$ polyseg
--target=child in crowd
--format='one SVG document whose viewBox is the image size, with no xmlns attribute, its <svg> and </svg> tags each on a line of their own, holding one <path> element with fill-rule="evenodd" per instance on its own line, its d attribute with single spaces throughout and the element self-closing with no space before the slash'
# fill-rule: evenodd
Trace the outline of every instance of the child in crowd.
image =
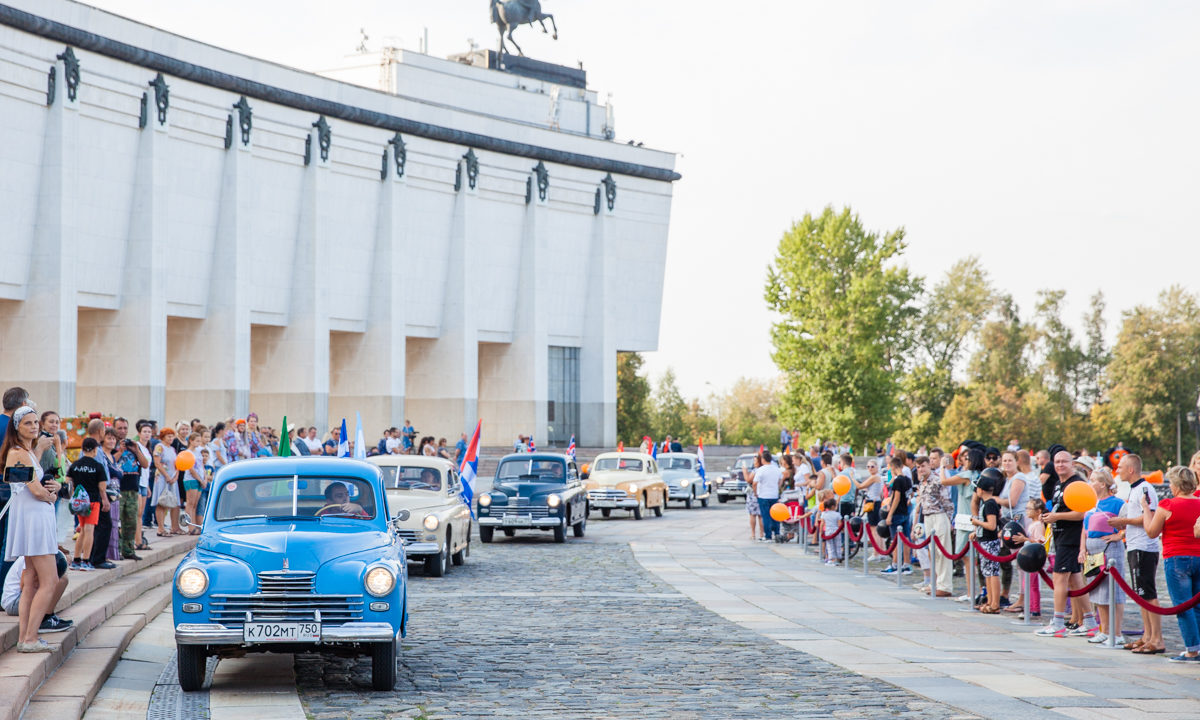
<svg viewBox="0 0 1200 720">
<path fill-rule="evenodd" d="M 67 472 L 72 488 L 72 496 L 78 487 L 85 490 L 91 503 L 87 512 L 77 515 L 79 522 L 79 531 L 76 537 L 73 560 L 69 569 L 87 571 L 95 569 L 89 560 L 93 547 L 95 527 L 98 523 L 102 500 L 107 487 L 108 473 L 106 466 L 97 459 L 100 445 L 93 437 L 85 437 L 82 444 L 82 456 L 71 465 Z"/>
<path fill-rule="evenodd" d="M 818 531 L 823 538 L 838 530 L 842 517 L 838 509 L 838 498 L 832 494 L 823 500 L 822 506 L 823 510 L 819 517 L 817 525 Z M 831 539 L 824 540 L 824 545 L 826 561 L 825 565 L 834 566 L 838 565 L 843 555 L 841 542 L 843 537 L 839 534 Z"/>
<path fill-rule="evenodd" d="M 1045 526 L 1040 518 L 1046 511 L 1045 502 L 1039 497 L 1034 497 L 1027 502 L 1024 523 L 1024 535 L 1014 535 L 1014 540 L 1021 544 L 1031 542 L 1043 545 L 1046 541 L 1046 533 Z M 1030 598 L 1029 604 L 1031 617 L 1040 617 L 1040 578 L 1031 576 L 1028 583 Z M 1014 612 L 1022 610 L 1021 606 L 1014 606 Z"/>
<path fill-rule="evenodd" d="M 972 523 L 977 529 L 977 538 L 982 549 L 992 555 L 1000 555 L 1002 551 L 998 532 L 999 528 L 1000 507 L 995 498 L 995 486 L 992 479 L 984 475 L 977 480 L 976 494 L 979 500 L 979 515 L 970 519 Z M 981 555 L 979 559 L 980 568 L 986 584 L 987 604 L 976 606 L 977 611 L 987 614 L 999 613 L 1000 583 L 1000 563 L 989 559 Z"/>
</svg>

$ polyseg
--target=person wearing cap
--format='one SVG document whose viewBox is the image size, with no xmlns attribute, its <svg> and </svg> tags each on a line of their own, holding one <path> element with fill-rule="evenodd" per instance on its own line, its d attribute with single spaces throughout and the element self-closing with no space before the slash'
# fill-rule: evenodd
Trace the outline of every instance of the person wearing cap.
<svg viewBox="0 0 1200 720">
<path fill-rule="evenodd" d="M 982 473 L 976 484 L 975 493 L 980 501 L 978 515 L 971 518 L 971 524 L 977 528 L 976 535 L 980 548 L 992 555 L 998 555 L 1002 552 L 999 536 L 1000 507 L 995 498 L 996 482 L 992 468 L 988 468 L 989 472 Z M 981 555 L 979 559 L 979 567 L 985 583 L 987 600 L 986 605 L 976 605 L 976 610 L 986 614 L 995 614 L 999 612 L 1000 588 L 1000 563 L 989 559 Z"/>
</svg>

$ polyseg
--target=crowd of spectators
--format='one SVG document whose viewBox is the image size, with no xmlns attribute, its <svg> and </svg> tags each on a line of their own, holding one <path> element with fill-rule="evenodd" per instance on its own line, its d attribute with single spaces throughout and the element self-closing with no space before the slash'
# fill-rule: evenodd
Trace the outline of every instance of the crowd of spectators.
<svg viewBox="0 0 1200 720">
<path fill-rule="evenodd" d="M 1127 643 L 1123 629 L 1125 593 L 1093 578 L 1104 570 L 1126 580 L 1140 600 L 1157 607 L 1159 561 L 1172 604 L 1186 608 L 1173 613 L 1183 638 L 1183 651 L 1169 658 L 1176 663 L 1200 662 L 1200 611 L 1185 604 L 1200 594 L 1200 499 L 1197 495 L 1200 453 L 1188 465 L 1169 468 L 1161 485 L 1144 475 L 1141 458 L 1119 446 L 1097 456 L 1056 445 L 1030 454 L 1013 438 L 1003 451 L 969 440 L 949 454 L 937 447 L 912 453 L 881 442 L 860 473 L 847 446 L 827 443 L 799 452 L 794 433 L 782 430 L 780 456 L 760 449 L 748 479 L 747 510 L 751 517 L 752 540 L 792 540 L 796 534 L 781 530 L 770 511 L 775 502 L 793 503 L 793 518 L 810 522 L 816 530 L 807 541 L 822 548 L 826 564 L 841 563 L 843 537 L 828 538 L 842 526 L 860 527 L 865 547 L 890 547 L 891 555 L 872 553 L 870 560 L 886 561 L 882 574 L 911 574 L 914 555 L 925 577 L 918 590 L 952 598 L 953 577 L 972 573 L 979 593 L 955 597 L 985 614 L 1024 613 L 1046 621 L 1036 634 L 1057 638 L 1080 637 L 1092 643 L 1111 643 L 1140 654 L 1166 654 L 1160 614 L 1142 608 L 1142 635 Z M 1028 583 L 1029 599 L 1013 592 L 1013 551 L 1030 543 L 1046 547 L 1044 569 L 1052 582 L 1053 608 L 1043 616 L 1039 581 Z M 1074 483 L 1087 483 L 1096 497 L 1090 511 L 1073 510 L 1066 500 Z M 933 536 L 950 555 L 958 555 L 973 541 L 976 552 L 952 562 L 932 542 L 917 550 L 895 539 L 901 534 L 915 545 Z"/>
</svg>

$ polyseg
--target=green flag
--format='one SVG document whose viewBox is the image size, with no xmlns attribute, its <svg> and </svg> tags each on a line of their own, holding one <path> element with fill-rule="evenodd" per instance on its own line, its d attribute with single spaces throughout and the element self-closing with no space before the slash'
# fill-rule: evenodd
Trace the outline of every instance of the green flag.
<svg viewBox="0 0 1200 720">
<path fill-rule="evenodd" d="M 278 457 L 288 457 L 292 456 L 290 444 L 290 438 L 288 430 L 288 421 L 286 415 L 283 418 L 282 429 L 280 435 Z"/>
</svg>

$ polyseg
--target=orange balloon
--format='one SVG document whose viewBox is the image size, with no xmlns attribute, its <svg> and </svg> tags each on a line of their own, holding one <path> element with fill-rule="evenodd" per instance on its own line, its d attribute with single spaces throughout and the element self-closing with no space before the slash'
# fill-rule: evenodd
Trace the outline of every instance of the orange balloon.
<svg viewBox="0 0 1200 720">
<path fill-rule="evenodd" d="M 189 470 L 195 465 L 196 461 L 195 455 L 190 451 L 186 450 L 179 453 L 175 459 L 175 468 L 180 471 L 185 471 Z"/>
<path fill-rule="evenodd" d="M 1078 512 L 1086 512 L 1096 507 L 1098 500 L 1096 492 L 1089 483 L 1076 481 L 1066 486 L 1062 499 L 1070 510 Z"/>
<path fill-rule="evenodd" d="M 771 518 L 777 521 L 782 522 L 788 521 L 792 515 L 786 504 L 777 502 L 771 506 L 769 511 Z"/>
<path fill-rule="evenodd" d="M 1164 476 L 1163 471 L 1159 470 L 1144 476 L 1147 482 L 1151 484 L 1159 485 L 1164 482 Z"/>
<path fill-rule="evenodd" d="M 840 496 L 847 494 L 851 488 L 851 481 L 846 475 L 838 475 L 833 481 L 832 488 L 835 493 Z"/>
</svg>

